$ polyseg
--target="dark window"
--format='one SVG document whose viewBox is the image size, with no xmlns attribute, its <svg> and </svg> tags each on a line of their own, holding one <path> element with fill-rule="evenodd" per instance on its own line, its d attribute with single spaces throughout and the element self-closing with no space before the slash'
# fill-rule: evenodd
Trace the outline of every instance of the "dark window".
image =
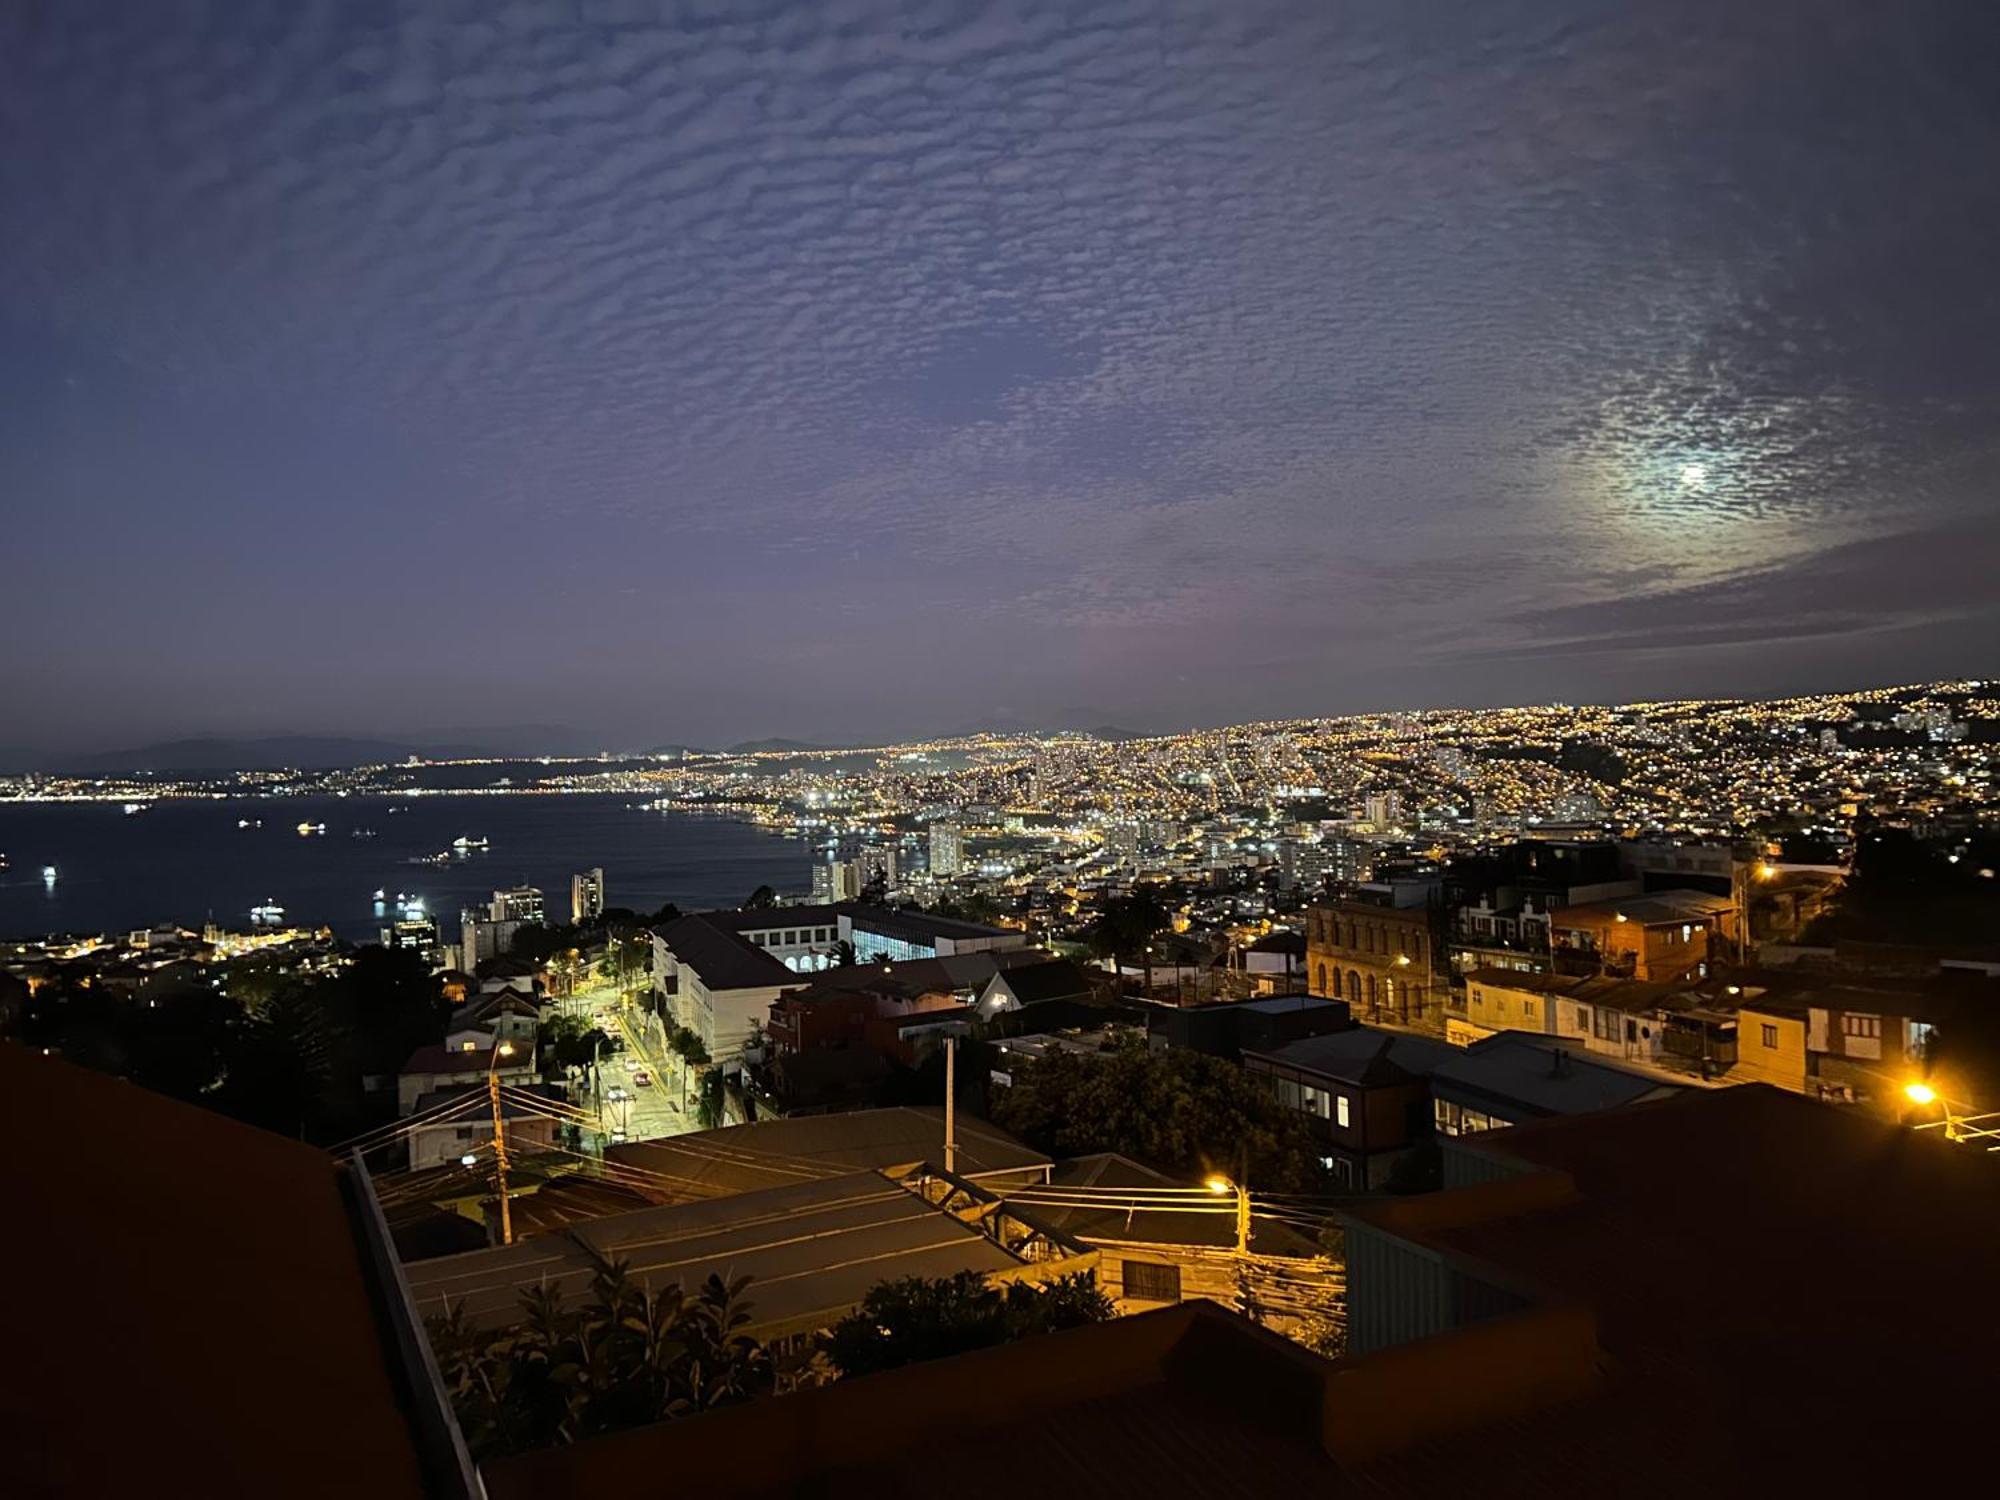
<svg viewBox="0 0 2000 1500">
<path fill-rule="evenodd" d="M 1761 1028 L 1761 1040 L 1764 1047 L 1774 1049 L 1778 1046 L 1777 1026 L 1765 1023 Z"/>
<path fill-rule="evenodd" d="M 1123 1292 L 1127 1299 L 1169 1302 L 1178 1302 L 1180 1298 L 1180 1269 L 1177 1265 L 1128 1260 L 1123 1261 Z"/>
</svg>

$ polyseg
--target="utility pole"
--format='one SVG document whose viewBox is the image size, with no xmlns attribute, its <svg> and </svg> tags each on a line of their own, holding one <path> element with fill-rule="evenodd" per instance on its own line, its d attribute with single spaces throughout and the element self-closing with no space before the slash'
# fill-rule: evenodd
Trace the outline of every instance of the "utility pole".
<svg viewBox="0 0 2000 1500">
<path fill-rule="evenodd" d="M 508 1165 L 500 1087 L 497 1071 L 498 1060 L 512 1053 L 512 1044 L 501 1042 L 494 1050 L 489 1067 L 487 1083 L 494 1131 L 493 1139 L 503 1239 L 503 1244 L 511 1246 L 512 1240 L 510 1203 L 508 1193 L 507 1169 Z"/>
<path fill-rule="evenodd" d="M 948 1036 L 945 1040 L 945 1054 L 944 1161 L 944 1169 L 949 1174 L 955 1172 L 955 1069 L 956 1037 Z"/>
</svg>

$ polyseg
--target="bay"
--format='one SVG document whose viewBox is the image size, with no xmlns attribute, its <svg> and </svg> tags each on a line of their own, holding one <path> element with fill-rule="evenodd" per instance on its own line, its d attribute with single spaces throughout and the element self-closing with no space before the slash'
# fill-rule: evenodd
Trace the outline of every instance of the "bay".
<svg viewBox="0 0 2000 1500">
<path fill-rule="evenodd" d="M 607 904 L 648 912 L 670 900 L 685 910 L 736 906 L 761 884 L 794 895 L 810 885 L 806 845 L 735 819 L 646 809 L 621 795 L 559 795 L 164 799 L 133 815 L 108 803 L 0 803 L 0 849 L 11 866 L 0 874 L 0 937 L 35 937 L 58 932 L 122 932 L 166 921 L 197 928 L 211 918 L 226 929 L 246 930 L 251 907 L 276 901 L 290 926 L 328 926 L 350 941 L 374 941 L 383 920 L 372 893 L 385 890 L 391 918 L 398 892 L 423 899 L 448 941 L 456 939 L 460 909 L 485 903 L 494 889 L 530 883 L 543 889 L 550 920 L 568 920 L 571 874 L 597 865 L 605 870 Z M 488 840 L 490 848 L 455 856 L 443 865 L 414 862 L 446 850 L 459 837 Z M 300 823 L 325 826 L 324 834 L 299 835 Z M 41 877 L 45 865 L 58 871 L 53 885 Z"/>
</svg>

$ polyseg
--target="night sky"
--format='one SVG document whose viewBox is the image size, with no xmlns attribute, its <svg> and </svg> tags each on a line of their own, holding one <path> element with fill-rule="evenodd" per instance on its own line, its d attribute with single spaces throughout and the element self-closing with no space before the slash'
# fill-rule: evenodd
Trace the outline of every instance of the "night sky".
<svg viewBox="0 0 2000 1500">
<path fill-rule="evenodd" d="M 621 746 L 772 735 L 866 739 L 991 725 L 1162 728 L 1379 707 L 1778 692 L 2000 671 L 2000 7 L 1972 3 L 1204 4 L 416 4 L 14 0 L 0 26 L 0 744 L 100 748 L 202 731 L 390 734 L 522 723 L 563 725 Z"/>
</svg>

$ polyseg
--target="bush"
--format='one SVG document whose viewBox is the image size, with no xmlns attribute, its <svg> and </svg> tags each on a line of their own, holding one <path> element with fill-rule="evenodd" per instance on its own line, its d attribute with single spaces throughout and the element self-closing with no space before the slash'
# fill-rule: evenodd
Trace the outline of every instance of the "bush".
<svg viewBox="0 0 2000 1500">
<path fill-rule="evenodd" d="M 880 1284 L 871 1290 L 859 1309 L 842 1320 L 822 1342 L 823 1350 L 843 1375 L 859 1375 L 990 1347 L 1022 1337 L 1110 1319 L 1115 1309 L 1088 1271 L 1055 1278 L 1043 1285 L 1016 1281 L 1001 1289 L 989 1285 L 979 1273 L 967 1271 L 948 1278 L 908 1278 Z"/>
</svg>

